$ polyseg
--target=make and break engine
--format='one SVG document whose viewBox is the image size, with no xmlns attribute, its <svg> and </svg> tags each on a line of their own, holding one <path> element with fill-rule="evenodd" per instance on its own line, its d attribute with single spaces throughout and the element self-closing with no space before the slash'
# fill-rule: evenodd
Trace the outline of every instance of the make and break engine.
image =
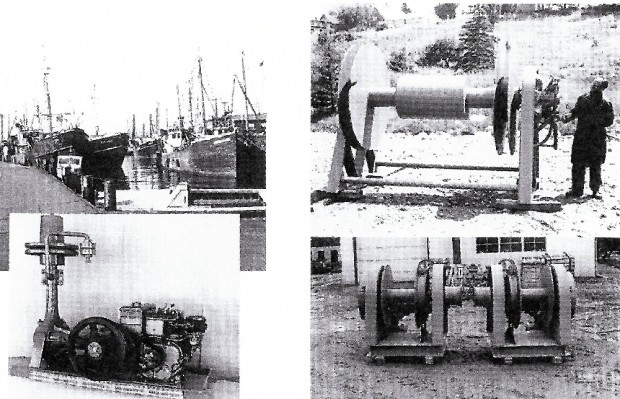
<svg viewBox="0 0 620 399">
<path fill-rule="evenodd" d="M 204 316 L 186 316 L 172 305 L 157 309 L 155 305 L 136 302 L 128 306 L 121 307 L 118 323 L 102 317 L 90 317 L 79 322 L 70 332 L 67 339 L 67 352 L 69 360 L 75 371 L 89 378 L 98 380 L 111 378 L 134 379 L 172 383 L 180 383 L 186 370 L 196 370 L 200 369 L 201 346 L 203 335 L 207 327 Z"/>
<path fill-rule="evenodd" d="M 172 304 L 159 309 L 153 304 L 134 303 L 120 308 L 118 322 L 102 317 L 90 317 L 81 321 L 72 328 L 61 318 L 58 305 L 59 287 L 64 283 L 64 273 L 65 257 L 84 256 L 88 264 L 96 252 L 96 245 L 87 233 L 64 231 L 62 217 L 55 215 L 41 215 L 40 242 L 25 243 L 27 255 L 38 256 L 42 266 L 42 284 L 46 286 L 46 307 L 44 319 L 40 320 L 33 335 L 33 350 L 30 362 L 30 370 L 74 371 L 82 376 L 95 380 L 115 379 L 160 382 L 176 384 L 184 380 L 186 370 L 202 374 L 201 363 L 202 340 L 207 327 L 206 318 L 199 315 L 184 316 L 183 312 Z M 80 238 L 84 241 L 78 245 L 65 242 L 65 238 Z"/>
</svg>

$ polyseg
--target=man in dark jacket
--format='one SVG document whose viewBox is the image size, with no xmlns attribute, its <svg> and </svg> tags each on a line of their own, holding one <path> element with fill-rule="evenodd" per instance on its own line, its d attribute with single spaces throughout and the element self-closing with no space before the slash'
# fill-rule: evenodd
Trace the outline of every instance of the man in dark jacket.
<svg viewBox="0 0 620 399">
<path fill-rule="evenodd" d="M 566 197 L 579 197 L 583 195 L 586 167 L 590 168 L 590 175 L 589 184 L 592 191 L 592 197 L 601 199 L 598 192 L 602 182 L 601 175 L 601 165 L 605 162 L 607 137 L 605 128 L 613 123 L 614 116 L 612 104 L 603 99 L 603 90 L 608 87 L 608 82 L 599 77 L 594 80 L 589 93 L 580 96 L 570 114 L 562 118 L 562 122 L 566 123 L 578 118 L 576 130 L 573 141 L 571 158 L 572 166 L 572 189 L 566 193 Z"/>
</svg>

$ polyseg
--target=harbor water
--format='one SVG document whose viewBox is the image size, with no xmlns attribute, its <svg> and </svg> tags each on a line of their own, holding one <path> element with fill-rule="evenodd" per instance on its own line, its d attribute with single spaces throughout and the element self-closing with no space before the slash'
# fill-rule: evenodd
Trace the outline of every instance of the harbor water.
<svg viewBox="0 0 620 399">
<path fill-rule="evenodd" d="M 122 165 L 122 172 L 115 178 L 117 190 L 132 190 L 136 191 L 169 189 L 174 187 L 181 182 L 186 182 L 191 186 L 205 188 L 235 188 L 235 179 L 234 170 L 230 170 L 229 173 L 194 173 L 182 171 L 177 171 L 158 165 L 155 155 L 151 156 L 127 155 Z"/>
</svg>

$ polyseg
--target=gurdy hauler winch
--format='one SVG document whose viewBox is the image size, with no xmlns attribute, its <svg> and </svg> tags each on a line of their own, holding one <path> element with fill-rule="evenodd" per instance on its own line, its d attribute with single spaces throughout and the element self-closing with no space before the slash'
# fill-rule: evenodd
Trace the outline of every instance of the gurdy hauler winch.
<svg viewBox="0 0 620 399">
<path fill-rule="evenodd" d="M 129 393 L 143 393 L 150 396 L 171 397 L 183 397 L 182 391 L 137 384 L 159 383 L 169 387 L 178 387 L 185 379 L 187 370 L 203 375 L 207 370 L 201 369 L 201 352 L 203 335 L 208 327 L 204 316 L 186 316 L 172 305 L 160 309 L 154 305 L 137 302 L 119 308 L 119 322 L 102 317 L 89 317 L 79 322 L 72 328 L 61 318 L 59 312 L 58 287 L 63 284 L 64 272 L 58 267 L 65 266 L 65 258 L 80 255 L 85 257 L 87 264 L 95 253 L 95 244 L 87 233 L 63 231 L 63 218 L 56 215 L 43 215 L 41 219 L 40 242 L 26 243 L 26 254 L 39 256 L 42 266 L 42 283 L 47 287 L 46 310 L 44 319 L 40 321 L 33 338 L 34 346 L 30 364 L 30 378 Z M 98 384 L 91 386 L 71 376 L 78 376 L 97 381 L 129 381 L 134 385 L 116 385 L 108 387 Z M 81 238 L 83 242 L 78 245 L 64 242 L 67 237 Z"/>
<path fill-rule="evenodd" d="M 332 194 L 344 194 L 351 185 L 364 186 L 399 186 L 512 191 L 517 193 L 517 199 L 498 201 L 497 207 L 526 210 L 555 211 L 560 209 L 560 202 L 535 200 L 534 193 L 539 187 L 539 147 L 552 146 L 557 149 L 558 81 L 553 78 L 545 88 L 533 67 L 523 68 L 521 87 L 511 93 L 510 82 L 518 79 L 501 76 L 495 85 L 487 88 L 467 88 L 464 76 L 427 76 L 407 74 L 401 76 L 395 87 L 391 87 L 385 57 L 376 46 L 355 44 L 346 54 L 341 66 L 338 88 L 339 92 L 338 107 L 340 128 L 337 133 L 326 192 Z M 500 166 L 429 164 L 376 160 L 375 152 L 385 131 L 392 108 L 401 118 L 464 119 L 469 118 L 469 109 L 488 108 L 493 109 L 493 126 L 496 149 L 500 154 L 504 152 L 504 142 L 507 131 L 510 153 L 515 154 L 517 130 L 520 126 L 518 167 Z M 484 172 L 515 172 L 519 175 L 514 184 L 503 184 L 459 181 L 454 182 L 413 179 L 405 180 L 377 175 L 377 167 L 468 170 Z M 545 138 L 539 141 L 539 134 L 545 128 L 549 129 Z M 365 163 L 369 176 L 363 176 Z M 518 112 L 521 117 L 517 125 Z M 547 144 L 552 137 L 553 143 Z"/>
<path fill-rule="evenodd" d="M 556 363 L 560 363 L 569 351 L 568 346 L 572 343 L 571 321 L 576 305 L 576 294 L 573 276 L 567 269 L 575 260 L 567 256 L 554 257 L 546 256 L 523 258 L 520 265 L 509 259 L 482 269 L 482 278 L 477 278 L 475 274 L 463 273 L 464 265 L 450 265 L 448 260 L 422 260 L 406 281 L 394 281 L 390 265 L 384 265 L 372 270 L 366 270 L 365 281 L 358 295 L 360 317 L 365 320 L 365 344 L 372 358 L 401 357 L 421 357 L 430 365 L 435 359 L 443 357 L 446 350 L 446 335 L 448 331 L 448 309 L 452 306 L 461 306 L 464 300 L 472 300 L 475 306 L 486 308 L 486 325 L 493 357 L 503 359 L 507 363 L 512 363 L 513 358 L 550 358 Z M 415 328 L 404 329 L 400 323 L 403 318 L 412 314 L 415 319 Z M 532 317 L 533 323 L 524 327 L 523 313 Z"/>
</svg>

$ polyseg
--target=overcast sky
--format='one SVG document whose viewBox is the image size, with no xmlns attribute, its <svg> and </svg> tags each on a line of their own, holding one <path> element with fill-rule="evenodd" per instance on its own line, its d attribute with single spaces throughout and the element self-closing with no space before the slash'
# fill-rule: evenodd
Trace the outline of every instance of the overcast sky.
<svg viewBox="0 0 620 399">
<path fill-rule="evenodd" d="M 102 133 L 125 131 L 132 114 L 136 114 L 138 127 L 147 122 L 149 113 L 155 114 L 156 102 L 160 102 L 160 126 L 165 126 L 166 107 L 171 124 L 178 114 L 176 88 L 178 83 L 183 97 L 182 110 L 188 120 L 187 82 L 197 70 L 197 57 L 202 56 L 204 79 L 212 96 L 230 101 L 234 74 L 241 76 L 241 52 L 245 51 L 248 93 L 255 106 L 266 112 L 263 106 L 267 63 L 265 50 L 269 45 L 265 25 L 258 16 L 259 2 L 181 1 L 56 1 L 37 1 L 1 2 L 0 11 L 0 113 L 11 116 L 24 113 L 26 108 L 32 116 L 35 102 L 44 107 L 43 72 L 45 66 L 50 68 L 49 82 L 53 113 L 68 112 L 84 113 L 82 126 L 89 132 L 95 115 Z M 235 112 L 245 112 L 242 94 L 237 85 L 235 92 Z M 207 113 L 212 108 L 206 103 Z"/>
</svg>

